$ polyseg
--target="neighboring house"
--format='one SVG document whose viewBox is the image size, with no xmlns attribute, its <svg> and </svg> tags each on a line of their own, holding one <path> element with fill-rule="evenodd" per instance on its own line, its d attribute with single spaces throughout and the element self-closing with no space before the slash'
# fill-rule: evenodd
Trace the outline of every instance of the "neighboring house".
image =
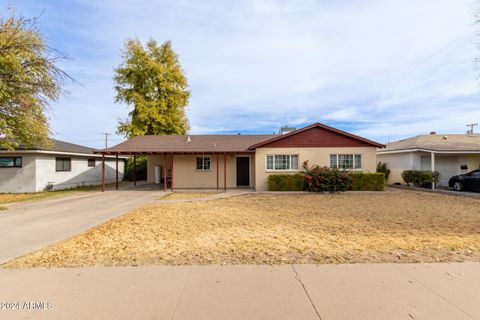
<svg viewBox="0 0 480 320">
<path fill-rule="evenodd" d="M 266 182 L 268 175 L 275 173 L 293 173 L 301 171 L 303 162 L 308 161 L 310 165 L 326 166 L 348 170 L 376 172 L 376 148 L 385 147 L 380 144 L 366 139 L 322 124 L 316 123 L 301 129 L 284 128 L 289 133 L 274 135 L 229 135 L 139 136 L 107 149 L 96 151 L 106 155 L 147 155 L 147 170 L 148 182 L 162 184 L 166 188 L 167 186 L 184 189 L 191 188 L 212 188 L 221 189 L 244 187 L 267 190 Z"/>
<path fill-rule="evenodd" d="M 387 144 L 385 148 L 377 151 L 377 161 L 386 163 L 391 172 L 387 183 L 404 183 L 401 174 L 406 169 L 437 171 L 440 173 L 439 186 L 448 186 L 448 181 L 452 176 L 480 168 L 480 134 L 439 134 L 433 133 L 426 135 L 421 135 Z"/>
<path fill-rule="evenodd" d="M 49 149 L 36 147 L 20 146 L 15 151 L 0 150 L 0 193 L 33 192 L 48 190 L 71 188 L 78 186 L 101 184 L 102 172 L 102 156 L 93 153 L 93 149 L 78 145 L 52 139 L 53 147 Z M 106 158 L 105 172 L 106 182 L 113 182 L 116 177 L 116 159 L 115 156 Z M 118 165 L 119 178 L 123 178 L 124 158 L 120 158 Z"/>
</svg>

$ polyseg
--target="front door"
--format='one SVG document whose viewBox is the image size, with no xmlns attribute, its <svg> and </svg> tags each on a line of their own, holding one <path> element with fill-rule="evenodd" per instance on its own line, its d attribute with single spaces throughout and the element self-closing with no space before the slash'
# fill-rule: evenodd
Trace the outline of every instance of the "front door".
<svg viewBox="0 0 480 320">
<path fill-rule="evenodd" d="M 236 174 L 237 186 L 249 186 L 250 184 L 250 158 L 248 157 L 237 157 L 236 160 Z"/>
</svg>

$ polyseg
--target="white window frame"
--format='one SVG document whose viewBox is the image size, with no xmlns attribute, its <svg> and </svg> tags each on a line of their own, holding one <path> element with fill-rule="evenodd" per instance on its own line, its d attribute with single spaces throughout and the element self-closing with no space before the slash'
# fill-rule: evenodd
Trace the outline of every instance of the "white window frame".
<svg viewBox="0 0 480 320">
<path fill-rule="evenodd" d="M 265 171 L 268 172 L 298 172 L 301 170 L 299 169 L 300 163 L 300 158 L 298 154 L 267 154 L 265 157 Z M 288 156 L 288 160 L 290 169 L 276 169 L 275 166 L 275 157 L 278 156 Z M 272 156 L 273 158 L 273 167 L 272 169 L 268 169 L 267 162 L 268 164 L 268 157 L 269 157 Z M 293 165 L 292 156 L 296 156 L 297 158 L 297 167 L 296 169 L 292 169 L 292 163 Z"/>
<path fill-rule="evenodd" d="M 336 156 L 336 167 L 335 169 L 347 171 L 359 171 L 363 170 L 363 156 L 362 154 L 354 153 L 350 153 L 346 154 L 340 153 L 342 154 L 330 154 L 329 159 L 329 164 L 330 168 L 332 168 L 331 165 L 331 159 L 330 161 L 331 156 Z M 339 165 L 339 157 L 340 155 L 344 155 L 350 156 L 350 154 L 353 158 L 352 164 L 352 168 L 340 168 Z M 356 168 L 355 166 L 356 162 L 355 160 L 357 156 L 360 156 L 360 168 Z"/>
<path fill-rule="evenodd" d="M 196 156 L 195 159 L 195 165 L 196 171 L 201 172 L 207 172 L 211 171 L 212 163 L 212 161 L 211 156 Z M 198 158 L 202 158 L 202 167 L 200 170 L 197 166 L 197 160 Z M 207 169 L 205 169 L 205 159 L 208 158 L 209 160 L 209 168 Z"/>
</svg>

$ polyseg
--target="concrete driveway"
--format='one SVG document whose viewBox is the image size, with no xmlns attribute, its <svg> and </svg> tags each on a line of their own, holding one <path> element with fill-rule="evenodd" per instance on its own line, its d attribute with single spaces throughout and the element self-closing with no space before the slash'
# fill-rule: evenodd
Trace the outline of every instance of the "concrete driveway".
<svg viewBox="0 0 480 320">
<path fill-rule="evenodd" d="M 346 320 L 374 320 L 378 319 L 399 320 L 480 319 L 480 263 L 461 263 L 439 264 L 369 264 L 343 265 L 286 265 L 274 266 L 240 265 L 121 267 L 0 270 L 0 319 L 145 319 L 210 320 L 248 319 Z"/>
<path fill-rule="evenodd" d="M 163 195 L 162 191 L 139 187 L 135 189 L 115 191 L 84 193 L 75 195 L 11 205 L 4 211 L 0 211 L 0 263 L 5 262 L 15 257 L 25 254 L 79 233 L 143 205 L 158 199 Z"/>
</svg>

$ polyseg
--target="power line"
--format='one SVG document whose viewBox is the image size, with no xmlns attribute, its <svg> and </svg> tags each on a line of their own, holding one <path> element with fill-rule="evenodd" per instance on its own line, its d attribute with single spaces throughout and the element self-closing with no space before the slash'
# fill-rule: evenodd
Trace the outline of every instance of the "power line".
<svg viewBox="0 0 480 320">
<path fill-rule="evenodd" d="M 108 147 L 108 136 L 112 134 L 105 132 L 102 134 L 105 135 L 105 149 L 109 148 Z"/>
<path fill-rule="evenodd" d="M 467 133 L 472 134 L 474 134 L 474 127 L 479 125 L 477 124 L 479 123 L 470 123 L 472 124 L 467 124 L 466 126 L 471 128 L 469 129 L 471 130 L 467 131 Z"/>
</svg>

